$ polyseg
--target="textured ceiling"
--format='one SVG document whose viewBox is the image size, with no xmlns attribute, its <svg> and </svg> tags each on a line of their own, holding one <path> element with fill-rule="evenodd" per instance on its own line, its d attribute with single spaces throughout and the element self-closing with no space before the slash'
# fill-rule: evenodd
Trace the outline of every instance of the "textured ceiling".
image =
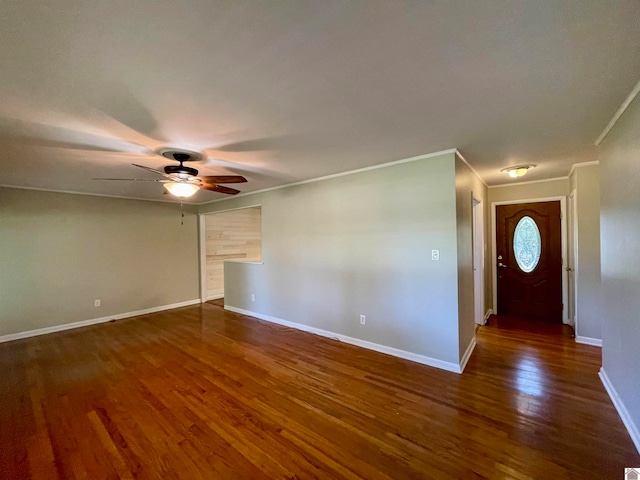
<svg viewBox="0 0 640 480">
<path fill-rule="evenodd" d="M 159 184 L 94 181 L 93 177 L 148 177 L 152 175 L 129 165 L 133 162 L 157 168 L 167 164 L 167 159 L 149 154 L 165 144 L 204 151 L 209 160 L 196 166 L 204 174 L 240 173 L 250 180 L 237 188 L 246 192 L 457 147 L 489 185 L 510 181 L 499 169 L 514 164 L 537 163 L 526 181 L 567 175 L 572 163 L 594 160 L 596 139 L 640 77 L 640 2 L 607 0 L 367 1 L 158 1 L 9 1 L 2 4 L 0 19 L 0 184 L 166 200 Z M 200 191 L 193 200 L 197 203 L 223 198 L 221 194 Z"/>
</svg>

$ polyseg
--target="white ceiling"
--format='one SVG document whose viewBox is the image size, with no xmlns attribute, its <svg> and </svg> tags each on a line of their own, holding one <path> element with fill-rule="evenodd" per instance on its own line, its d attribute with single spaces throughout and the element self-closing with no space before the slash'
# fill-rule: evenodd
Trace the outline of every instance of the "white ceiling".
<svg viewBox="0 0 640 480">
<path fill-rule="evenodd" d="M 127 177 L 150 178 L 154 175 L 130 166 L 133 162 L 157 168 L 170 162 L 159 156 L 144 156 L 159 146 L 169 145 L 204 151 L 210 160 L 197 166 L 203 174 L 240 173 L 250 180 L 237 188 L 246 192 L 457 147 L 488 184 L 505 184 L 509 179 L 498 170 L 513 164 L 532 163 L 539 165 L 524 180 L 565 176 L 573 163 L 595 160 L 595 140 L 640 77 L 640 2 L 632 0 L 520 0 L 450 1 L 343 0 L 199 1 L 181 2 L 113 0 L 8 0 L 0 11 L 0 184 L 165 200 L 160 184 L 94 181 L 92 177 Z M 222 194 L 200 191 L 193 201 L 197 203 L 223 198 Z"/>
</svg>

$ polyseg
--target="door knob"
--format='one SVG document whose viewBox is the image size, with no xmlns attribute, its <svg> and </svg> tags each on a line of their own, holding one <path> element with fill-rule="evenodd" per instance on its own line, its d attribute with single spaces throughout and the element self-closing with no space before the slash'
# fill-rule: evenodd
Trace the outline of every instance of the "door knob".
<svg viewBox="0 0 640 480">
<path fill-rule="evenodd" d="M 507 265 L 500 262 L 499 264 L 498 262 L 498 266 L 502 268 L 507 268 Z"/>
</svg>

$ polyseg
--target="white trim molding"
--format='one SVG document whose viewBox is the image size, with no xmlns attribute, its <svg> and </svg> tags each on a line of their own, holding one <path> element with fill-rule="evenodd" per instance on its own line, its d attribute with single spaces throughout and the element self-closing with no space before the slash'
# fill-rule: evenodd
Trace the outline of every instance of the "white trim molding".
<svg viewBox="0 0 640 480">
<path fill-rule="evenodd" d="M 140 310 L 112 315 L 64 324 L 0 336 L 0 343 L 63 331 L 106 322 L 158 312 L 198 304 L 202 303 L 200 299 L 196 299 L 187 301 Z"/>
<path fill-rule="evenodd" d="M 568 315 L 568 324 L 573 326 L 574 332 L 578 332 L 578 310 L 579 288 L 578 284 L 579 274 L 579 240 L 577 198 L 577 189 L 573 189 L 570 193 L 568 199 L 568 229 L 567 233 L 568 237 L 567 266 L 573 269 L 572 274 L 567 271 L 568 290 L 573 290 L 573 304 L 567 303 L 568 307 L 572 310 L 574 316 Z M 572 251 L 572 255 L 568 254 Z"/>
<path fill-rule="evenodd" d="M 276 186 L 254 191 L 243 192 L 232 197 L 237 198 L 265 192 L 329 179 L 392 166 L 421 160 L 446 154 L 457 154 L 479 178 L 486 185 L 484 181 L 478 174 L 454 148 L 444 150 L 389 162 L 348 171 Z M 157 202 L 176 203 L 180 200 L 153 199 L 84 192 L 52 189 L 33 187 L 0 184 L 0 188 L 8 188 L 40 191 L 56 193 L 61 193 L 102 197 L 123 199 L 130 200 L 139 200 Z M 210 201 L 199 202 L 183 201 L 185 205 L 201 206 L 222 201 L 229 200 L 228 196 Z M 209 213 L 219 213 L 217 212 L 206 212 Z"/>
<path fill-rule="evenodd" d="M 477 199 L 473 191 L 472 194 L 472 246 L 473 268 L 474 311 L 474 324 L 481 325 L 484 323 L 482 309 L 485 309 L 485 294 L 486 290 L 485 283 L 485 271 L 486 259 L 485 252 L 486 248 L 485 221 L 485 204 L 482 199 Z"/>
<path fill-rule="evenodd" d="M 253 317 L 262 320 L 292 328 L 336 340 L 353 345 L 393 356 L 429 366 L 438 368 L 459 374 L 462 373 L 461 365 L 418 354 L 383 345 L 336 333 L 302 324 L 297 323 L 235 307 L 225 304 L 224 309 L 239 314 Z M 470 344 L 471 351 L 469 351 L 469 357 L 473 349 Z M 473 343 L 475 347 L 475 337 Z"/>
<path fill-rule="evenodd" d="M 599 161 L 597 159 L 596 161 L 582 162 L 577 163 L 573 164 L 572 165 L 568 175 L 570 178 L 574 172 L 577 168 L 587 167 L 590 166 L 599 165 Z"/>
<path fill-rule="evenodd" d="M 207 297 L 207 292 L 206 251 L 206 217 L 202 214 L 198 214 L 198 237 L 199 245 L 198 244 L 199 251 L 199 269 L 200 277 L 199 281 L 200 293 L 200 297 L 202 302 L 209 300 Z"/>
<path fill-rule="evenodd" d="M 488 187 L 488 185 L 480 175 L 471 165 L 457 149 L 456 148 L 455 153 L 455 154 L 471 171 L 484 185 Z"/>
<path fill-rule="evenodd" d="M 601 143 L 615 125 L 619 119 L 640 92 L 640 81 L 638 81 L 630 93 L 604 129 L 600 136 L 596 139 L 595 144 L 597 147 Z"/>
<path fill-rule="evenodd" d="M 456 154 L 457 150 L 453 148 L 445 150 L 403 159 L 343 172 L 291 183 L 272 187 L 265 188 L 260 190 L 245 192 L 233 196 L 234 199 L 242 197 L 295 186 L 311 183 L 354 174 L 378 169 L 421 160 L 447 154 Z M 198 205 L 205 205 L 229 200 L 231 199 L 227 197 L 197 204 Z M 209 213 L 217 213 L 215 212 L 206 212 Z"/>
<path fill-rule="evenodd" d="M 590 345 L 598 347 L 602 347 L 602 339 L 600 339 L 589 337 L 580 336 L 576 335 L 575 340 L 576 343 Z"/>
<path fill-rule="evenodd" d="M 0 188 L 15 189 L 53 193 L 99 197 L 127 200 L 158 202 L 163 203 L 179 204 L 179 199 L 175 200 L 156 199 L 137 197 L 133 197 L 116 195 L 95 193 L 75 191 L 55 189 L 37 187 L 21 186 L 5 184 L 0 184 Z M 187 201 L 182 201 L 186 205 L 190 205 L 195 206 L 199 204 Z"/>
<path fill-rule="evenodd" d="M 640 453 L 640 432 L 638 428 L 635 424 L 622 400 L 615 389 L 603 367 L 602 366 L 599 372 L 599 376 L 603 384 L 605 389 L 617 411 L 631 438 L 638 452 Z"/>
<path fill-rule="evenodd" d="M 487 322 L 490 317 L 493 313 L 493 309 L 488 309 L 484 316 L 483 321 L 483 325 L 486 325 Z"/>
</svg>

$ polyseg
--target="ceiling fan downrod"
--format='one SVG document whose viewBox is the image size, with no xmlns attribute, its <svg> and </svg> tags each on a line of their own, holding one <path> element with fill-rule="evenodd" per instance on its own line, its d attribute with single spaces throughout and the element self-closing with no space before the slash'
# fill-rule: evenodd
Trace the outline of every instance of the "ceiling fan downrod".
<svg viewBox="0 0 640 480">
<path fill-rule="evenodd" d="M 198 174 L 198 170 L 194 168 L 183 165 L 183 162 L 190 161 L 194 158 L 189 153 L 177 152 L 172 152 L 171 155 L 174 160 L 179 162 L 179 165 L 169 165 L 164 167 L 164 172 L 167 174 L 174 174 L 183 177 L 190 176 L 195 178 Z"/>
</svg>

